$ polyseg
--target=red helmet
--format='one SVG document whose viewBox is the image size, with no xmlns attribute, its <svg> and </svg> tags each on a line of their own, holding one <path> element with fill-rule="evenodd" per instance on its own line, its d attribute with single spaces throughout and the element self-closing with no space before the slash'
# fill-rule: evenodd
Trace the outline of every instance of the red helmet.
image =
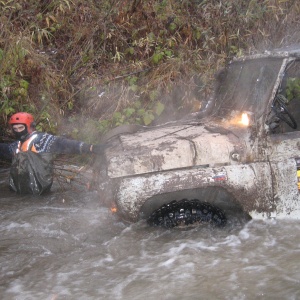
<svg viewBox="0 0 300 300">
<path fill-rule="evenodd" d="M 10 125 L 19 124 L 25 124 L 27 128 L 28 133 L 31 133 L 35 126 L 34 121 L 34 119 L 32 115 L 28 113 L 24 112 L 20 112 L 11 116 L 10 121 L 9 119 L 9 123 Z"/>
</svg>

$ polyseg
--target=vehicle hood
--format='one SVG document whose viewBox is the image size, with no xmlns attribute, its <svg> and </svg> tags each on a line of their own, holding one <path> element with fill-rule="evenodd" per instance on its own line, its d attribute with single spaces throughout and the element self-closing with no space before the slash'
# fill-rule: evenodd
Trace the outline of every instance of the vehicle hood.
<svg viewBox="0 0 300 300">
<path fill-rule="evenodd" d="M 176 125 L 158 128 L 132 134 L 125 134 L 118 137 L 119 143 L 106 153 L 107 167 L 107 173 L 109 177 L 115 178 L 177 169 L 196 167 L 221 166 L 233 163 L 232 157 L 234 153 L 240 155 L 243 147 L 238 137 L 229 130 L 218 126 L 209 126 L 200 123 L 196 124 Z"/>
</svg>

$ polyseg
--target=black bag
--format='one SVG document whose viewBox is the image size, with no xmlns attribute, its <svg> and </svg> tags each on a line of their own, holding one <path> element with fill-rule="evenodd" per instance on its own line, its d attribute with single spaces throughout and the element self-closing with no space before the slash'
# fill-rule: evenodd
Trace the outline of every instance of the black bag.
<svg viewBox="0 0 300 300">
<path fill-rule="evenodd" d="M 10 176 L 9 180 L 10 188 L 16 192 L 22 194 L 32 194 L 39 195 L 46 192 L 50 190 L 53 182 L 53 153 L 36 153 L 29 150 L 25 152 L 20 152 L 15 155 L 13 159 L 10 171 Z"/>
</svg>

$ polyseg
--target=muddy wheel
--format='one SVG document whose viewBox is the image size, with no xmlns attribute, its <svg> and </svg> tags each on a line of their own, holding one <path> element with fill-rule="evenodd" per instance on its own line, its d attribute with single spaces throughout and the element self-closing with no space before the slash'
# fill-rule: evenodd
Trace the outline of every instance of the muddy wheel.
<svg viewBox="0 0 300 300">
<path fill-rule="evenodd" d="M 185 199 L 178 201 L 173 201 L 167 204 L 165 204 L 158 209 L 152 213 L 148 219 L 148 224 L 154 226 L 160 226 L 169 228 L 181 226 L 186 226 L 199 224 L 208 223 L 215 226 L 224 226 L 226 223 L 226 217 L 223 211 L 209 203 L 200 201 L 197 199 L 190 200 Z"/>
</svg>

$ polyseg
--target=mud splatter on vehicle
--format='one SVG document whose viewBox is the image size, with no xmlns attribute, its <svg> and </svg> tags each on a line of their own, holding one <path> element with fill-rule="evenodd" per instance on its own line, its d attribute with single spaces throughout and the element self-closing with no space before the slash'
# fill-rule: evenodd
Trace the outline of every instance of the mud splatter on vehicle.
<svg viewBox="0 0 300 300">
<path fill-rule="evenodd" d="M 118 213 L 127 220 L 134 221 L 151 216 L 153 223 L 160 224 L 158 220 L 153 221 L 153 215 L 158 216 L 164 220 L 164 224 L 170 224 L 175 213 L 183 212 L 180 217 L 181 222 L 193 222 L 190 214 L 197 210 L 196 203 L 202 203 L 199 207 L 212 207 L 221 211 L 220 217 L 229 220 L 234 215 L 241 215 L 247 218 L 300 218 L 300 134 L 297 125 L 300 121 L 300 46 L 297 46 L 236 59 L 227 65 L 218 77 L 214 96 L 202 105 L 202 110 L 183 120 L 146 128 L 130 126 L 130 132 L 126 133 L 123 128 L 117 128 L 109 137 L 112 147 L 105 153 L 105 163 L 101 164 L 101 177 L 100 188 L 105 201 L 115 206 Z M 162 208 L 175 201 L 180 204 L 176 205 L 176 212 L 166 208 L 166 214 L 162 213 Z M 183 203 L 191 209 L 180 210 Z"/>
</svg>

